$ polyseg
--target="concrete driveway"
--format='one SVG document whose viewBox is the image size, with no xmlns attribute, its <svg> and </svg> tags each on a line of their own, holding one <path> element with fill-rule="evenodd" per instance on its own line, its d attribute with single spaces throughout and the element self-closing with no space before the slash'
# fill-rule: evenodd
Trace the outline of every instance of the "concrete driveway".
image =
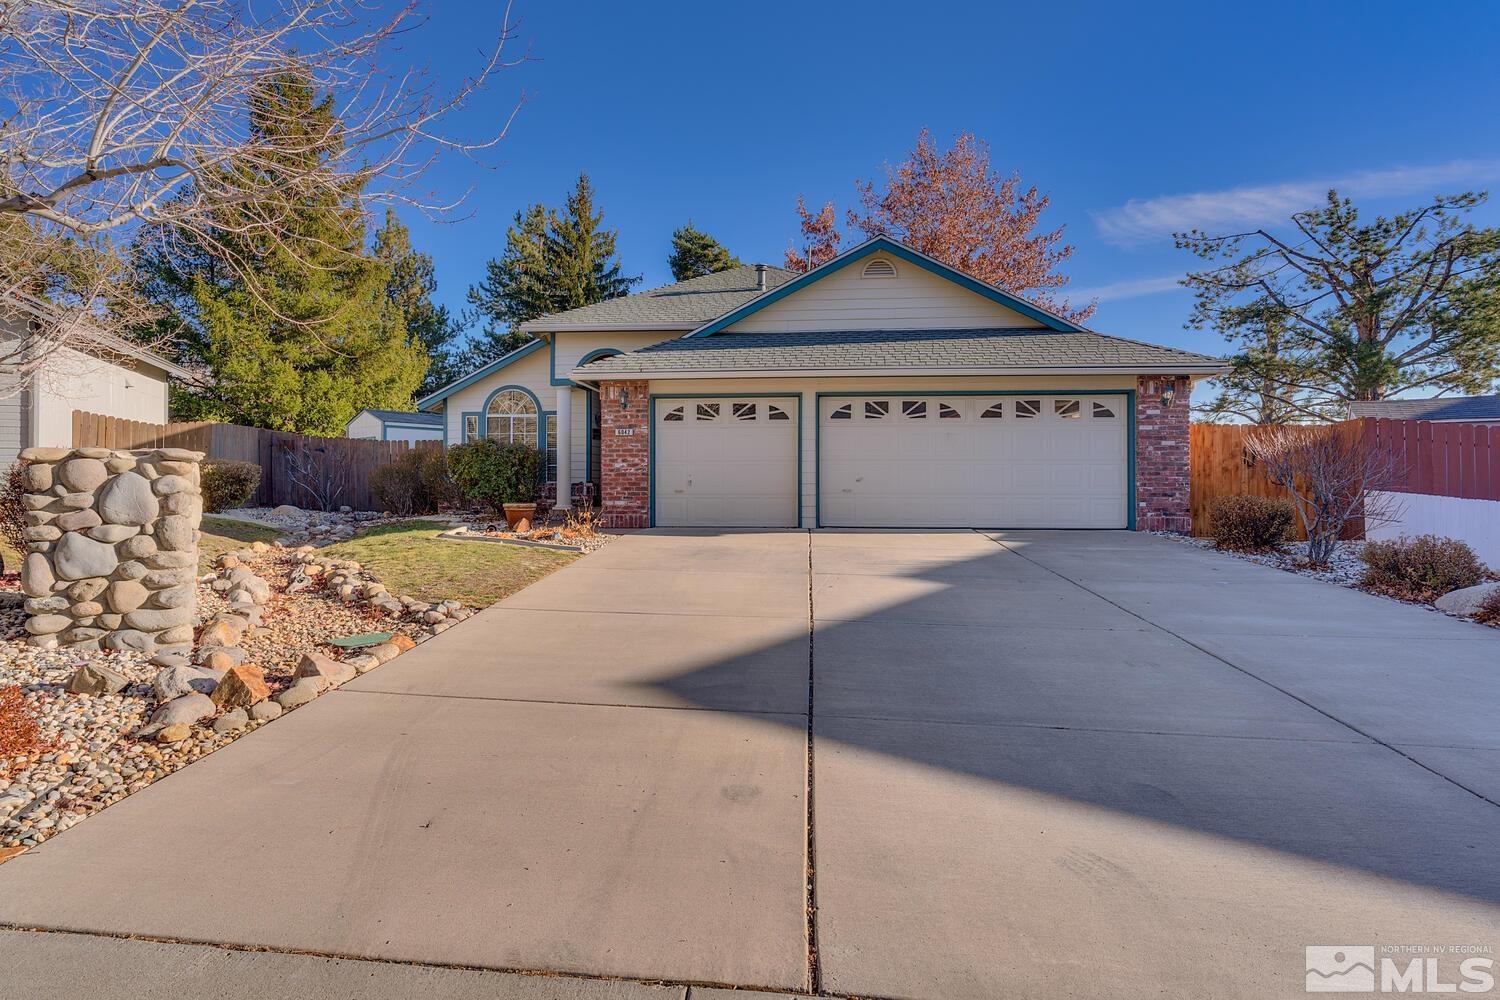
<svg viewBox="0 0 1500 1000">
<path fill-rule="evenodd" d="M 881 997 L 1100 996 L 1301 997 L 1307 945 L 1500 945 L 1500 633 L 1136 533 L 658 532 L 625 537 L 408 654 L 0 867 L 0 970 L 29 997 L 268 996 L 722 997 L 716 986 Z"/>
</svg>

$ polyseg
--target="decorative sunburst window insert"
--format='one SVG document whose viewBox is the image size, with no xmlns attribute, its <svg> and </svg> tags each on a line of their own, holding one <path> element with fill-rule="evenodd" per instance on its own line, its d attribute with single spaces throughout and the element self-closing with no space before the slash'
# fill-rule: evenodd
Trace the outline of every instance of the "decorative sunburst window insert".
<svg viewBox="0 0 1500 1000">
<path fill-rule="evenodd" d="M 789 414 L 781 407 L 774 404 L 767 404 L 767 419 L 773 421 L 790 421 Z"/>
<path fill-rule="evenodd" d="M 864 415 L 865 419 L 883 419 L 889 415 L 890 411 L 890 402 L 887 400 L 867 400 L 864 404 Z"/>
<path fill-rule="evenodd" d="M 732 415 L 736 420 L 745 421 L 756 421 L 758 414 L 758 407 L 756 403 L 737 402 L 732 404 Z"/>
<path fill-rule="evenodd" d="M 1092 405 L 1092 416 L 1096 419 L 1112 419 L 1116 416 L 1114 410 L 1106 404 L 1095 402 Z"/>
<path fill-rule="evenodd" d="M 1004 402 L 996 402 L 985 409 L 980 415 L 981 419 L 999 419 L 1004 417 Z"/>
<path fill-rule="evenodd" d="M 675 406 L 663 415 L 663 422 L 681 422 L 685 420 L 684 406 Z"/>
<path fill-rule="evenodd" d="M 910 419 L 925 419 L 928 414 L 928 406 L 926 401 L 922 400 L 903 400 L 901 404 L 901 410 L 903 417 Z"/>
<path fill-rule="evenodd" d="M 1017 419 L 1027 419 L 1039 417 L 1041 413 L 1041 399 L 1017 399 L 1015 403 L 1014 413 Z"/>
<path fill-rule="evenodd" d="M 830 419 L 835 420 L 848 420 L 852 419 L 853 413 L 853 403 L 846 403 L 836 407 L 830 414 Z"/>
<path fill-rule="evenodd" d="M 938 403 L 938 415 L 939 419 L 962 419 L 962 415 L 960 411 L 951 405 L 944 403 Z"/>
<path fill-rule="evenodd" d="M 709 403 L 698 403 L 695 408 L 696 418 L 699 421 L 710 421 L 718 419 L 721 413 L 721 404 L 717 402 Z"/>
<path fill-rule="evenodd" d="M 1054 403 L 1054 413 L 1058 418 L 1068 420 L 1081 419 L 1082 411 L 1080 401 L 1075 399 L 1056 399 Z"/>
</svg>

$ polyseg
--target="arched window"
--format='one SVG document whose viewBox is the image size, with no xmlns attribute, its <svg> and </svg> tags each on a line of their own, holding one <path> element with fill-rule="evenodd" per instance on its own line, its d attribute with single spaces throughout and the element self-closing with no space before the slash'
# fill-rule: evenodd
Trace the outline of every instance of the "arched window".
<svg viewBox="0 0 1500 1000">
<path fill-rule="evenodd" d="M 538 440 L 538 411 L 535 403 L 527 393 L 512 388 L 498 393 L 491 401 L 486 412 L 486 436 L 504 443 L 519 441 L 534 446 Z"/>
</svg>

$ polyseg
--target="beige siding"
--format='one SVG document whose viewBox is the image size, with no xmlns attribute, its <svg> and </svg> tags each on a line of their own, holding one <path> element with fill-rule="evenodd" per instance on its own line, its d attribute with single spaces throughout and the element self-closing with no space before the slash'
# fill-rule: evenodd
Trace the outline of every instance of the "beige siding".
<svg viewBox="0 0 1500 1000">
<path fill-rule="evenodd" d="M 445 400 L 446 407 L 445 420 L 447 431 L 447 441 L 451 445 L 464 441 L 462 416 L 465 412 L 482 413 L 490 395 L 503 387 L 518 386 L 526 389 L 536 396 L 543 412 L 554 411 L 556 407 L 556 388 L 550 384 L 549 351 L 543 347 L 461 390 Z M 581 408 L 582 400 L 575 394 L 575 409 Z"/>
<path fill-rule="evenodd" d="M 1038 322 L 912 264 L 882 253 L 852 264 L 764 308 L 727 328 L 725 332 L 773 332 L 881 329 L 999 328 L 1040 327 Z M 863 278 L 862 271 L 871 260 L 887 259 L 896 269 L 896 277 Z"/>
<path fill-rule="evenodd" d="M 134 367 L 93 357 L 68 348 L 59 348 L 50 355 L 37 375 L 33 397 L 34 445 L 45 447 L 69 447 L 72 442 L 72 413 L 79 410 L 143 422 L 166 423 L 168 416 L 167 376 L 162 370 L 142 364 Z"/>
<path fill-rule="evenodd" d="M 556 342 L 554 375 L 560 379 L 567 378 L 570 371 L 586 356 L 597 350 L 608 349 L 624 353 L 682 336 L 682 331 L 620 331 L 616 332 L 579 332 L 554 334 Z M 586 466 L 587 417 L 585 395 L 582 391 L 574 391 L 572 408 L 572 446 L 571 477 L 574 482 L 584 481 L 589 473 Z M 548 402 L 547 409 L 554 409 L 556 404 Z"/>
<path fill-rule="evenodd" d="M 1096 389 L 1130 390 L 1136 388 L 1136 377 L 1131 376 L 1110 376 L 981 377 L 961 378 L 870 378 L 658 380 L 649 383 L 652 396 L 686 395 L 710 393 L 719 395 L 783 393 L 800 398 L 801 413 L 802 457 L 800 472 L 802 521 L 804 527 L 814 526 L 816 516 L 816 398 L 818 393 L 904 391 L 929 394 L 946 392 L 1012 390 L 1057 391 Z"/>
<path fill-rule="evenodd" d="M 379 419 L 367 412 L 361 412 L 346 426 L 346 437 L 353 439 L 373 439 L 377 440 L 381 438 L 381 423 Z"/>
</svg>

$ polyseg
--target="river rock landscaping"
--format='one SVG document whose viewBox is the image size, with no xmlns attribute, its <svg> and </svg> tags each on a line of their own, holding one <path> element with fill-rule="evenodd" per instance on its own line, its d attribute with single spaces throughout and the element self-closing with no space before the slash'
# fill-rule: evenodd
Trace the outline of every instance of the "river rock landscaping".
<svg viewBox="0 0 1500 1000">
<path fill-rule="evenodd" d="M 427 601 L 392 592 L 364 566 L 312 546 L 259 542 L 219 555 L 195 583 L 197 644 L 163 650 L 50 648 L 33 644 L 25 627 L 26 613 L 16 593 L 0 601 L 0 689 L 17 685 L 38 725 L 37 741 L 25 754 L 0 761 L 0 861 L 41 842 L 116 801 L 466 619 L 475 610 L 455 600 Z M 356 634 L 372 635 L 363 648 L 341 649 L 331 641 Z"/>
</svg>

